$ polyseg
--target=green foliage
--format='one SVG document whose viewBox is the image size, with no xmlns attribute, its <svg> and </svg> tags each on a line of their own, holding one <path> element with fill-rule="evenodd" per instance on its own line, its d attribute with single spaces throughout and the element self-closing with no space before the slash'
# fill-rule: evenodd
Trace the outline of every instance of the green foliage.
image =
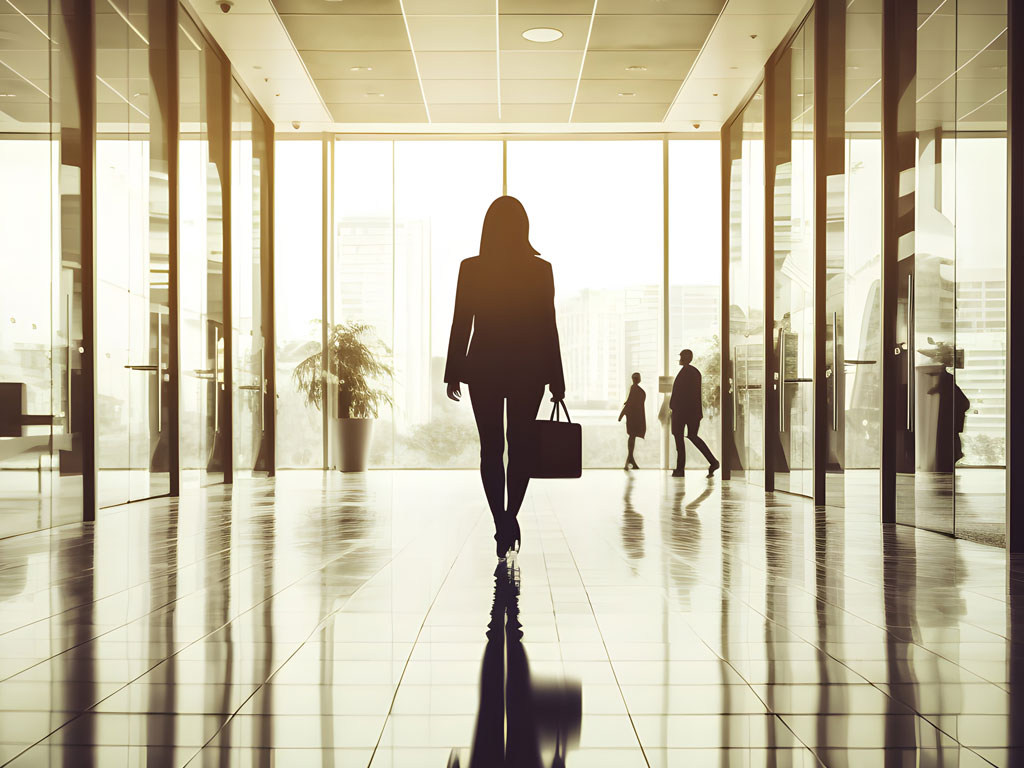
<svg viewBox="0 0 1024 768">
<path fill-rule="evenodd" d="M 720 342 L 717 334 L 711 337 L 711 343 L 706 352 L 692 362 L 702 374 L 702 403 L 704 410 L 713 414 L 718 412 L 720 407 L 720 387 L 721 365 Z"/>
<path fill-rule="evenodd" d="M 367 340 L 373 335 L 373 326 L 356 322 L 328 324 L 328 370 L 324 373 L 321 350 L 309 355 L 294 368 L 293 377 L 298 390 L 304 395 L 305 403 L 321 409 L 324 401 L 326 384 L 335 384 L 338 394 L 338 416 L 344 418 L 376 418 L 381 405 L 390 405 L 393 401 L 388 391 L 376 386 L 376 381 L 393 377 L 393 369 L 377 355 L 390 355 L 390 350 L 378 339 Z"/>
</svg>

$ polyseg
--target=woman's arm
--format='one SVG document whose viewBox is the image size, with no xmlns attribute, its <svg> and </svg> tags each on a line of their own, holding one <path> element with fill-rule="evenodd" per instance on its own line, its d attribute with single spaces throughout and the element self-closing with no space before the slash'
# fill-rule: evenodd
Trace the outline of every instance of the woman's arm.
<svg viewBox="0 0 1024 768">
<path fill-rule="evenodd" d="M 548 278 L 549 286 L 547 302 L 549 343 L 550 347 L 550 382 L 549 387 L 554 401 L 564 399 L 565 391 L 564 375 L 560 351 L 560 345 L 557 326 L 554 302 L 554 288 L 553 273 L 550 263 L 548 263 Z"/>
<path fill-rule="evenodd" d="M 469 303 L 469 289 L 466 265 L 465 260 L 460 266 L 456 294 L 454 310 L 444 377 L 446 383 L 457 387 L 463 381 L 464 367 L 474 314 Z"/>
</svg>

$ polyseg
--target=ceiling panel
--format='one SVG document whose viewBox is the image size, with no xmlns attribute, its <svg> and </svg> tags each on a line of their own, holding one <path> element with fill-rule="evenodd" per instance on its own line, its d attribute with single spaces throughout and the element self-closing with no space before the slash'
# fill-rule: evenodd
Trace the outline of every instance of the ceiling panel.
<svg viewBox="0 0 1024 768">
<path fill-rule="evenodd" d="M 501 122 L 506 123 L 524 122 L 537 123 L 567 123 L 569 116 L 569 104 L 503 104 Z"/>
<path fill-rule="evenodd" d="M 318 80 L 317 85 L 323 100 L 330 104 L 343 103 L 372 104 L 403 104 L 407 103 L 422 104 L 422 96 L 419 81 L 415 79 L 405 80 L 392 80 L 370 79 L 365 80 L 345 79 L 336 80 Z"/>
<path fill-rule="evenodd" d="M 563 104 L 567 107 L 571 104 L 576 85 L 576 80 L 515 80 L 503 79 L 501 86 L 501 97 L 503 105 L 516 103 L 521 104 L 537 103 L 542 104 Z"/>
<path fill-rule="evenodd" d="M 401 5 L 399 0 L 273 0 L 274 5 L 280 14 L 309 14 L 354 15 L 401 14 Z"/>
<path fill-rule="evenodd" d="M 436 51 L 418 52 L 417 56 L 421 76 L 425 79 L 468 79 L 495 80 L 498 63 L 494 51 Z"/>
<path fill-rule="evenodd" d="M 700 50 L 717 17 L 713 15 L 647 15 L 635 16 L 599 14 L 594 20 L 590 44 L 591 50 L 619 50 L 623 49 L 644 50 Z"/>
<path fill-rule="evenodd" d="M 417 77 L 412 53 L 407 49 L 399 51 L 369 51 L 365 52 L 343 51 L 303 51 L 302 56 L 311 75 L 316 79 L 341 79 L 352 77 L 359 79 L 377 78 L 390 79 L 404 79 Z M 371 67 L 370 71 L 366 71 L 364 67 Z"/>
<path fill-rule="evenodd" d="M 635 104 L 629 105 L 607 104 L 577 104 L 573 116 L 573 123 L 588 122 L 660 122 L 664 116 L 669 104 Z"/>
<path fill-rule="evenodd" d="M 334 51 L 339 50 L 404 50 L 408 48 L 408 38 L 403 20 L 400 15 L 282 15 L 283 22 L 297 49 Z"/>
<path fill-rule="evenodd" d="M 574 79 L 578 78 L 583 51 L 503 51 L 501 53 L 501 73 L 503 77 L 522 80 L 531 79 L 541 80 L 548 79 Z"/>
<path fill-rule="evenodd" d="M 697 51 L 598 51 L 592 50 L 587 53 L 583 71 L 583 79 L 673 79 L 680 82 L 693 65 L 697 55 Z M 629 71 L 626 67 L 644 67 L 643 71 Z"/>
<path fill-rule="evenodd" d="M 431 106 L 431 118 L 434 123 L 492 123 L 498 121 L 497 103 L 490 104 L 440 104 Z"/>
<path fill-rule="evenodd" d="M 422 103 L 416 104 L 334 104 L 328 102 L 328 107 L 333 117 L 336 122 L 354 122 L 358 123 L 373 122 L 385 123 L 394 122 L 412 122 L 425 123 L 427 119 L 426 111 Z"/>
<path fill-rule="evenodd" d="M 584 103 L 626 104 L 631 103 L 657 103 L 667 105 L 675 95 L 679 86 L 679 80 L 650 80 L 640 81 L 618 80 L 584 80 L 580 84 L 577 100 L 577 105 Z"/>
<path fill-rule="evenodd" d="M 494 51 L 496 44 L 496 29 L 495 18 L 492 14 L 488 16 L 412 16 L 408 18 L 409 32 L 413 46 L 417 53 L 421 51 Z"/>
<path fill-rule="evenodd" d="M 476 104 L 485 103 L 496 104 L 498 92 L 497 81 L 492 78 L 488 80 L 423 80 L 423 86 L 427 100 L 432 110 L 438 104 Z"/>
<path fill-rule="evenodd" d="M 548 51 L 583 50 L 586 44 L 590 19 L 589 15 L 549 15 L 545 16 L 533 15 L 511 15 L 503 11 L 500 18 L 500 39 L 502 51 Z M 522 37 L 524 31 L 538 27 L 550 27 L 560 30 L 563 34 L 562 39 L 549 43 L 534 43 Z"/>
<path fill-rule="evenodd" d="M 692 14 L 717 15 L 725 4 L 725 0 L 600 0 L 598 9 L 601 14 L 653 14 L 657 15 L 674 14 Z"/>
<path fill-rule="evenodd" d="M 556 15 L 585 15 L 589 17 L 593 10 L 595 0 L 499 0 L 501 14 Z"/>
<path fill-rule="evenodd" d="M 405 12 L 410 15 L 491 15 L 495 14 L 495 0 L 404 0 Z"/>
</svg>

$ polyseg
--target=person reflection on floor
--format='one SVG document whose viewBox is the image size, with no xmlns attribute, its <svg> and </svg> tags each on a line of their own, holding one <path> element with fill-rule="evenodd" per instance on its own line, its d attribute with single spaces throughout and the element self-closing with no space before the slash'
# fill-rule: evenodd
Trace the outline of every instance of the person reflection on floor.
<svg viewBox="0 0 1024 768">
<path fill-rule="evenodd" d="M 569 748 L 578 743 L 582 714 L 582 692 L 579 682 L 531 680 L 527 656 L 522 643 L 523 634 L 518 605 L 519 588 L 517 576 L 502 562 L 495 569 L 495 590 L 482 665 L 479 708 L 468 768 L 564 768 Z M 460 761 L 457 750 L 452 749 L 447 768 L 459 768 Z"/>
<path fill-rule="evenodd" d="M 637 573 L 636 562 L 644 558 L 644 517 L 637 512 L 632 501 L 632 495 L 634 483 L 633 475 L 628 475 L 623 500 L 623 513 L 621 529 L 623 548 L 629 560 L 633 572 Z"/>
</svg>

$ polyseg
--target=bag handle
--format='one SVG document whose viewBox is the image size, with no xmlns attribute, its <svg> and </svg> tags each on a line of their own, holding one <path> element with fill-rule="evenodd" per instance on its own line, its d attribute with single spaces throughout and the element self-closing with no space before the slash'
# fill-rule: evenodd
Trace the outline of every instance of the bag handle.
<svg viewBox="0 0 1024 768">
<path fill-rule="evenodd" d="M 566 406 L 564 400 L 560 400 L 554 403 L 549 420 L 554 421 L 560 421 L 559 404 L 565 412 L 566 418 L 568 423 L 572 423 Z"/>
</svg>

